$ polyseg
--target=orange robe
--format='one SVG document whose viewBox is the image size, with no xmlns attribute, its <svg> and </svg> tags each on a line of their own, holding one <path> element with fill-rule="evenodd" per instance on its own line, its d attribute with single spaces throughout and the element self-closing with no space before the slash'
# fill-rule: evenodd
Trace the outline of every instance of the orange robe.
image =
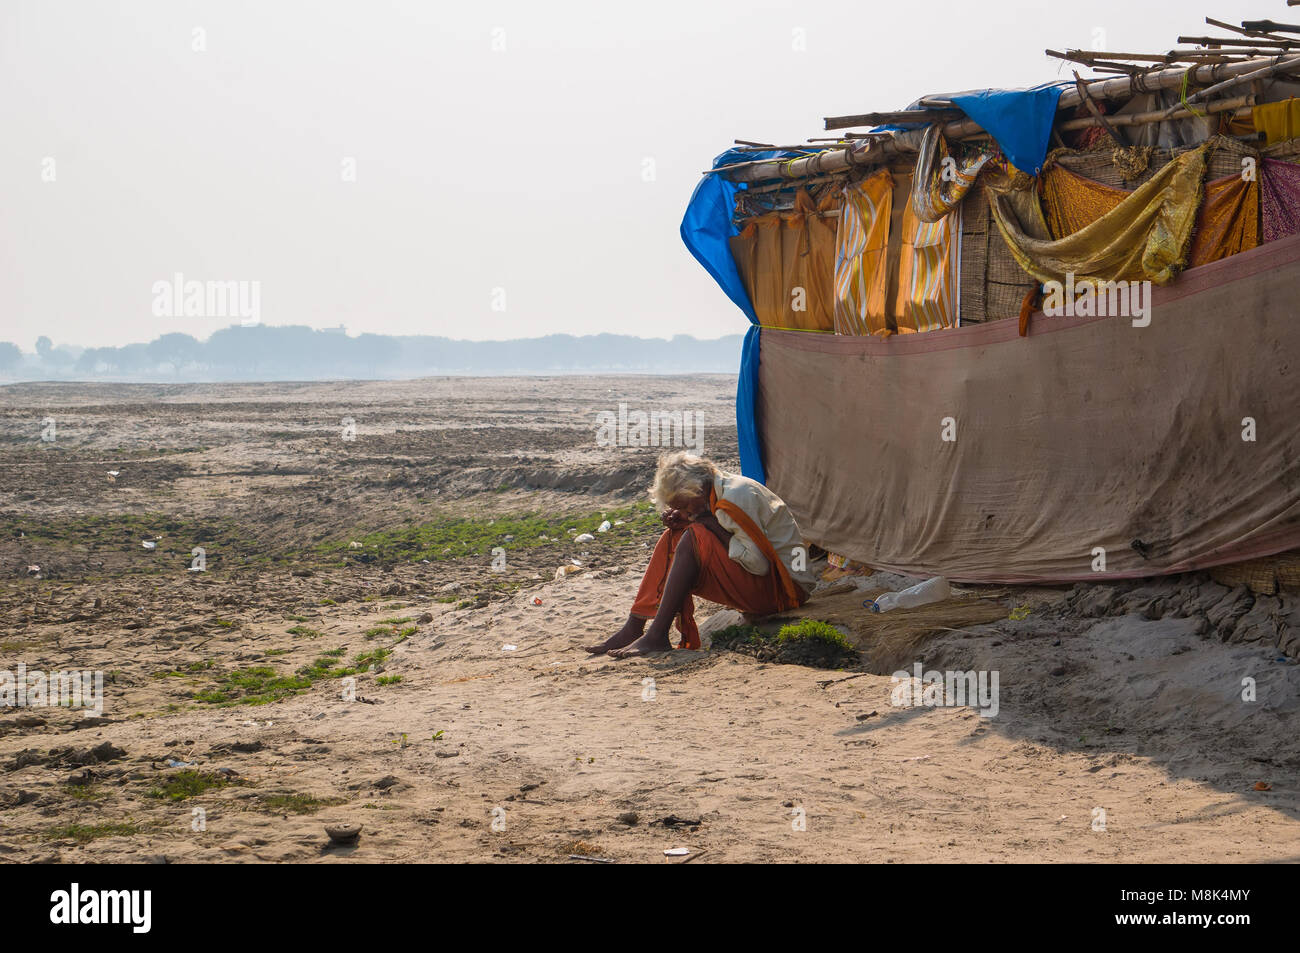
<svg viewBox="0 0 1300 953">
<path fill-rule="evenodd" d="M 770 615 L 791 608 L 783 586 L 784 566 L 776 559 L 769 558 L 769 571 L 763 576 L 754 575 L 728 556 L 728 546 L 704 527 L 696 525 L 691 528 L 688 538 L 693 540 L 699 574 L 691 595 L 727 606 L 747 614 Z M 687 530 L 668 530 L 662 534 L 656 545 L 632 608 L 632 615 L 652 620 L 657 612 L 675 550 Z M 688 596 L 677 618 L 677 627 L 684 637 L 678 648 L 700 649 L 700 640 L 693 613 L 693 598 Z M 808 597 L 799 589 L 799 605 Z"/>
</svg>

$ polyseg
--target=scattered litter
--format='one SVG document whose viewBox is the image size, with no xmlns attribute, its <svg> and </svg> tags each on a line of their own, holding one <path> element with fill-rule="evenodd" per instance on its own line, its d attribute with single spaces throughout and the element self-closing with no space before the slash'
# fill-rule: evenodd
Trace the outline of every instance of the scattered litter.
<svg viewBox="0 0 1300 953">
<path fill-rule="evenodd" d="M 537 606 L 541 606 L 543 604 L 540 598 L 535 597 L 532 601 L 533 605 Z"/>
<path fill-rule="evenodd" d="M 359 549 L 364 548 L 363 543 L 356 541 L 351 541 L 349 544 L 349 548 L 354 549 Z"/>
<path fill-rule="evenodd" d="M 579 543 L 593 541 L 595 537 L 589 533 L 584 533 L 575 537 L 573 541 Z"/>
<path fill-rule="evenodd" d="M 196 766 L 196 762 L 181 761 L 174 759 L 167 759 L 166 764 L 168 767 L 175 768 L 182 768 Z"/>
<path fill-rule="evenodd" d="M 557 568 L 554 578 L 555 581 L 559 581 L 568 575 L 579 571 L 581 567 L 573 565 L 566 565 Z"/>
<path fill-rule="evenodd" d="M 115 482 L 117 477 L 120 475 L 120 471 L 115 470 L 113 471 L 107 471 L 107 475 L 109 479 L 109 482 Z"/>
<path fill-rule="evenodd" d="M 513 644 L 503 644 L 501 651 L 515 651 L 517 648 L 517 646 Z"/>
<path fill-rule="evenodd" d="M 875 612 L 885 612 L 898 608 L 911 608 L 945 600 L 951 596 L 951 589 L 947 579 L 942 576 L 938 576 L 898 592 L 885 593 L 873 601 L 867 600 L 862 604 Z"/>
<path fill-rule="evenodd" d="M 618 521 L 614 521 L 614 526 L 618 526 L 625 525 L 625 521 L 621 520 L 616 520 Z"/>
<path fill-rule="evenodd" d="M 142 541 L 142 545 L 145 549 L 150 550 L 156 549 L 156 542 L 150 540 Z"/>
<path fill-rule="evenodd" d="M 1267 791 L 1271 790 L 1271 784 L 1263 781 L 1255 782 L 1254 790 L 1259 791 Z"/>
<path fill-rule="evenodd" d="M 600 524 L 597 531 L 600 533 L 604 533 L 609 531 L 612 524 L 607 519 Z"/>
<path fill-rule="evenodd" d="M 1026 604 L 1012 608 L 1008 618 L 1013 621 L 1020 621 L 1026 618 L 1031 614 L 1031 608 Z"/>
<path fill-rule="evenodd" d="M 925 755 L 910 757 L 902 759 L 903 762 L 910 762 L 917 761 L 926 760 L 930 759 L 931 755 L 927 754 Z"/>
<path fill-rule="evenodd" d="M 664 849 L 664 856 L 687 856 L 692 852 L 687 848 L 672 848 L 670 849 Z"/>
<path fill-rule="evenodd" d="M 606 858 L 577 854 L 570 854 L 567 859 L 580 860 L 601 863 L 614 863 L 615 861 L 611 858 Z"/>
<path fill-rule="evenodd" d="M 27 570 L 27 576 L 36 576 L 40 574 L 41 568 L 39 565 L 28 565 Z"/>
<path fill-rule="evenodd" d="M 516 538 L 512 535 L 506 535 L 502 538 L 504 542 L 512 542 Z"/>
</svg>

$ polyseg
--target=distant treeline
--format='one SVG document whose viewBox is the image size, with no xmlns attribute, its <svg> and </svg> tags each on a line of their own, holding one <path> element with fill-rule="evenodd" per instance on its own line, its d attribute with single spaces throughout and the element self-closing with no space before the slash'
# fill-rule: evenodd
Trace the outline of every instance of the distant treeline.
<svg viewBox="0 0 1300 953">
<path fill-rule="evenodd" d="M 466 341 L 440 337 L 363 334 L 353 337 L 338 330 L 314 330 L 305 326 L 232 326 L 214 333 L 204 342 L 184 333 L 168 333 L 150 342 L 98 348 L 55 347 L 47 336 L 37 340 L 35 353 L 25 354 L 12 343 L 0 342 L 0 374 L 11 379 L 85 379 L 98 377 L 137 380 L 302 380 L 326 378 L 394 378 L 446 373 L 494 374 L 590 371 L 617 372 L 737 372 L 742 338 L 738 334 L 705 341 L 681 335 L 668 340 L 612 334 L 586 336 L 558 335 L 503 341 Z"/>
</svg>

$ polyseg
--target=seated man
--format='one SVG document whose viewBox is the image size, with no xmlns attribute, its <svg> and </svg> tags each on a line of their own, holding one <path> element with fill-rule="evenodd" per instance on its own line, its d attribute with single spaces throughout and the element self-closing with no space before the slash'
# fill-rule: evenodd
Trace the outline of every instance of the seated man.
<svg viewBox="0 0 1300 953">
<path fill-rule="evenodd" d="M 804 555 L 801 533 L 783 501 L 763 485 L 740 475 L 724 472 L 710 461 L 685 452 L 665 454 L 659 461 L 651 496 L 665 510 L 660 517 L 667 528 L 658 541 L 625 625 L 606 641 L 586 648 L 588 652 L 623 658 L 671 649 L 668 630 L 675 618 L 684 639 L 679 647 L 699 649 L 700 641 L 693 614 L 693 594 L 752 615 L 771 615 L 806 603 L 815 578 L 806 569 L 806 555 L 795 564 L 796 549 Z"/>
</svg>

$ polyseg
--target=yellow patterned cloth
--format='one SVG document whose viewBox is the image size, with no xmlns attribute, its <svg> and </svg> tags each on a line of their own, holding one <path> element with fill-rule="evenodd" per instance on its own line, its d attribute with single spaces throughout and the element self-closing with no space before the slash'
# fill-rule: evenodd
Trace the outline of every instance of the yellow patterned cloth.
<svg viewBox="0 0 1300 953">
<path fill-rule="evenodd" d="M 1065 168 L 1049 159 L 1041 175 L 1042 208 L 1050 233 L 1054 239 L 1060 239 L 1079 231 L 1113 210 L 1131 192 L 1100 183 Z"/>
<path fill-rule="evenodd" d="M 1048 228 L 1040 208 L 1037 222 L 1022 224 L 1007 196 L 991 190 L 989 196 L 995 222 L 1018 265 L 1040 281 L 1065 282 L 1067 274 L 1072 274 L 1075 286 L 1085 282 L 1119 280 L 1149 280 L 1158 285 L 1171 283 L 1186 263 L 1193 228 L 1201 200 L 1207 150 L 1205 145 L 1176 157 L 1138 189 L 1124 197 L 1111 211 L 1071 234 L 1047 240 L 1032 237 L 1036 228 Z"/>
<path fill-rule="evenodd" d="M 897 328 L 900 333 L 911 331 L 922 332 L 955 326 L 957 322 L 959 289 L 959 259 L 961 228 L 961 210 L 959 206 L 936 222 L 928 223 L 922 220 L 917 213 L 913 202 L 909 202 L 902 220 L 902 242 L 899 254 L 899 278 L 894 310 Z"/>
<path fill-rule="evenodd" d="M 924 223 L 936 222 L 958 206 L 976 180 L 981 170 L 994 154 L 989 150 L 980 150 L 960 162 L 951 156 L 939 123 L 933 123 L 926 128 L 919 151 L 912 187 L 912 203 L 917 217 Z"/>
<path fill-rule="evenodd" d="M 887 249 L 892 206 L 893 178 L 887 169 L 883 169 L 844 188 L 842 208 L 836 242 L 834 272 L 834 329 L 839 334 L 864 335 L 884 332 L 887 328 L 886 298 L 887 288 Z"/>
<path fill-rule="evenodd" d="M 1284 101 L 1257 105 L 1252 108 L 1252 116 L 1255 129 L 1265 133 L 1268 145 L 1300 136 L 1300 99 L 1290 98 Z"/>
<path fill-rule="evenodd" d="M 1233 174 L 1204 184 L 1204 199 L 1197 213 L 1193 238 L 1187 257 L 1187 267 L 1195 267 L 1249 250 L 1259 245 L 1260 187 L 1258 178 L 1246 180 L 1239 174 Z M 1052 237 L 1060 239 L 1079 231 L 1113 211 L 1132 192 L 1103 184 L 1079 175 L 1050 161 L 1042 175 L 1042 201 L 1043 209 Z"/>
</svg>

